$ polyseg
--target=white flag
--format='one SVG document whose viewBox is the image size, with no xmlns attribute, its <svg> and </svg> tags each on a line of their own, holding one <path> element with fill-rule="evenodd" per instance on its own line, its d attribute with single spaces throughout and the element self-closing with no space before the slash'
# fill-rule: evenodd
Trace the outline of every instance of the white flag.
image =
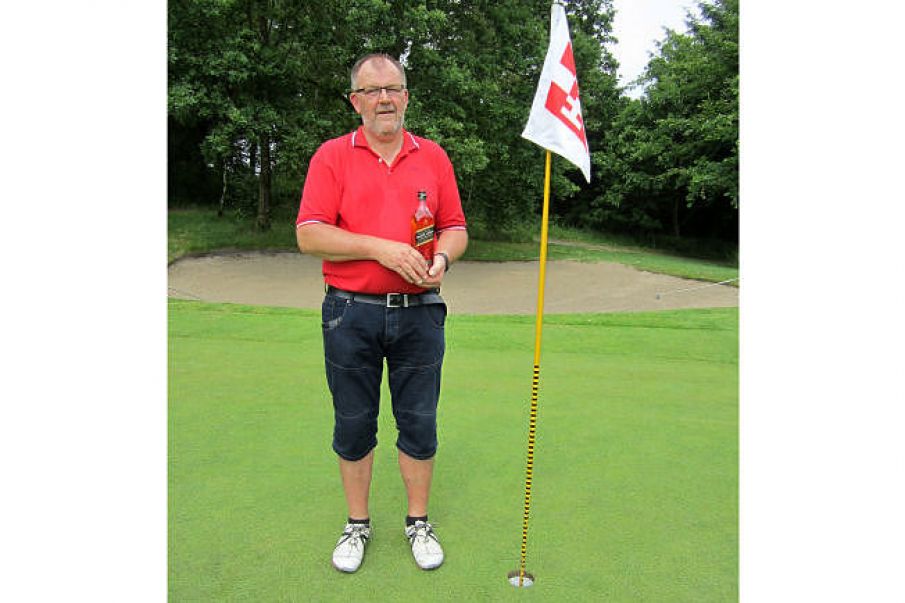
<svg viewBox="0 0 905 603">
<path fill-rule="evenodd" d="M 554 4 L 551 8 L 551 25 L 550 42 L 529 118 L 521 136 L 563 157 L 580 168 L 586 179 L 590 183 L 590 155 L 581 110 L 577 78 L 566 14 L 562 5 Z"/>
</svg>

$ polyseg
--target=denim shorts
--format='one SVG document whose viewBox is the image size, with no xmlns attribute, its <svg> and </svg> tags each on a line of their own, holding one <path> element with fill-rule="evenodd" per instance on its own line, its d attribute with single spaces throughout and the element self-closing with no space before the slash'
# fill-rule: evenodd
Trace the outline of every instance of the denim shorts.
<svg viewBox="0 0 905 603">
<path fill-rule="evenodd" d="M 445 348 L 444 326 L 447 310 L 445 303 L 439 303 L 406 307 L 389 307 L 344 299 L 327 293 L 322 306 L 322 320 L 326 376 L 334 407 L 333 449 L 343 459 L 355 461 L 365 457 L 376 445 L 381 383 L 385 358 L 397 433 L 396 447 L 409 456 L 421 460 L 433 458 L 437 448 L 436 414 L 440 391 L 441 371 Z"/>
</svg>

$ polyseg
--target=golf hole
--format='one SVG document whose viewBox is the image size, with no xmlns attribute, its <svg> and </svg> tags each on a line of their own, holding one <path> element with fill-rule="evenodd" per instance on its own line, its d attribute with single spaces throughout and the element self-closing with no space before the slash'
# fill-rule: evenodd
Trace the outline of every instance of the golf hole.
<svg viewBox="0 0 905 603">
<path fill-rule="evenodd" d="M 532 586 L 534 583 L 534 576 L 529 573 L 525 572 L 522 574 L 521 585 L 522 588 L 526 588 Z M 511 585 L 515 587 L 519 587 L 519 570 L 513 570 L 508 573 L 508 580 Z"/>
</svg>

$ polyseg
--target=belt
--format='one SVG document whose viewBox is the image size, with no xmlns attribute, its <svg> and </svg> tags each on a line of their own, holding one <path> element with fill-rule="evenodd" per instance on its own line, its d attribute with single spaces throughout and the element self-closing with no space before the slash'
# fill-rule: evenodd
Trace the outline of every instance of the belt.
<svg viewBox="0 0 905 603">
<path fill-rule="evenodd" d="M 380 295 L 351 292 L 336 288 L 328 285 L 326 293 L 333 296 L 363 303 L 385 306 L 389 308 L 395 308 L 444 303 L 443 299 L 439 293 L 439 289 L 431 289 L 419 294 L 391 293 Z"/>
</svg>

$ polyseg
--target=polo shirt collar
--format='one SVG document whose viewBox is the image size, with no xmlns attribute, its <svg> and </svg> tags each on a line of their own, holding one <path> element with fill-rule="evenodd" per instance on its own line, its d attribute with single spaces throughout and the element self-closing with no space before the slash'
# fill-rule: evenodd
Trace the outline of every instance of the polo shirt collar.
<svg viewBox="0 0 905 603">
<path fill-rule="evenodd" d="M 412 151 L 420 149 L 420 145 L 415 139 L 413 135 L 403 127 L 403 144 L 401 149 L 397 158 L 406 155 Z M 358 147 L 367 149 L 377 155 L 370 146 L 364 133 L 364 127 L 362 124 L 356 131 L 352 133 L 351 141 L 352 147 Z"/>
</svg>

